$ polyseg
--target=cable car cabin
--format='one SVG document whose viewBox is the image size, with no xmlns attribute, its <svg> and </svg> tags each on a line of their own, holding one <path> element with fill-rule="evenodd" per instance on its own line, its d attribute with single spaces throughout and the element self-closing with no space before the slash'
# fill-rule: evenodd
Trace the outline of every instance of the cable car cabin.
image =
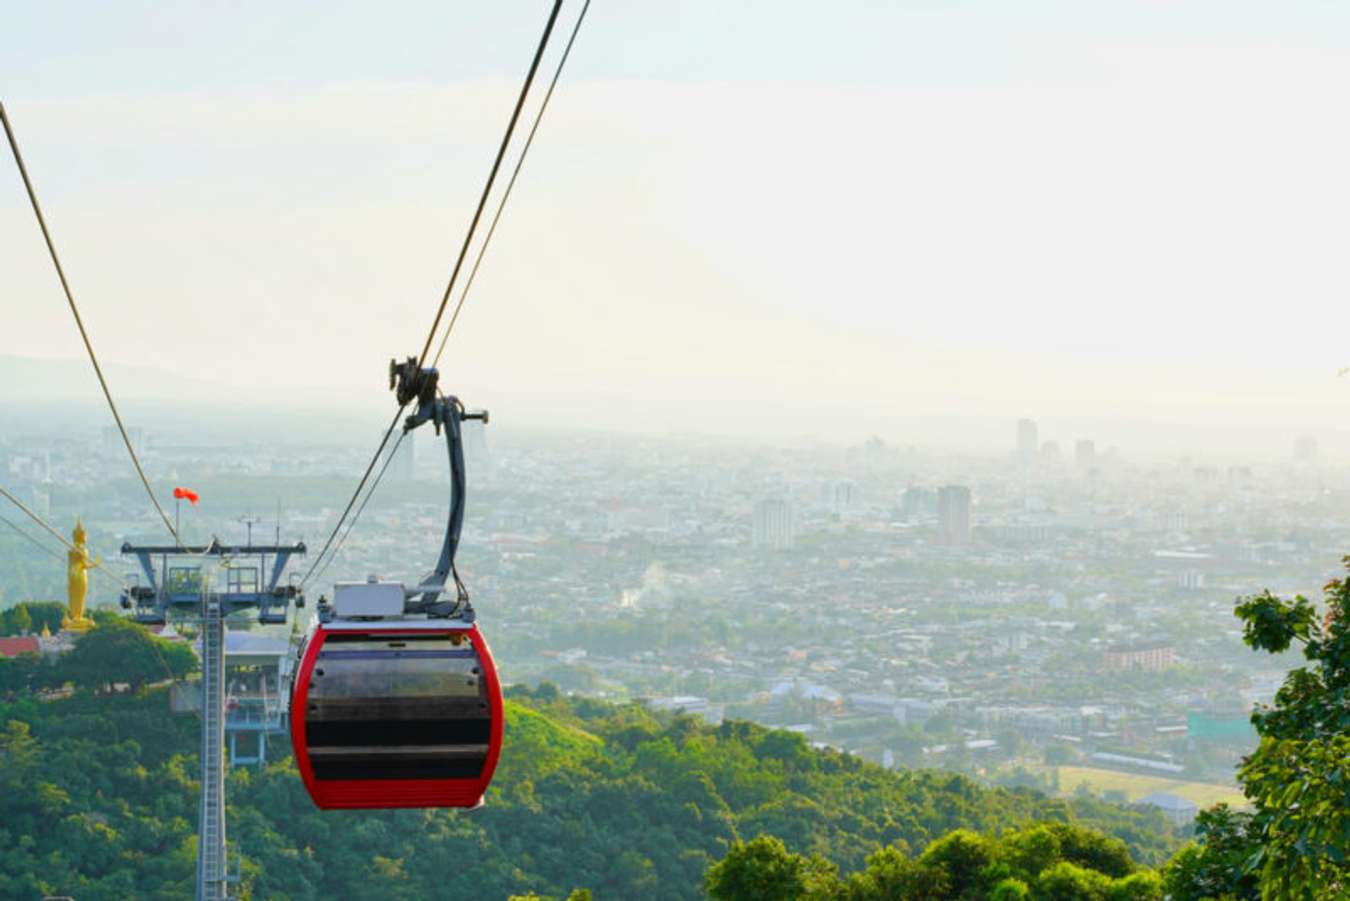
<svg viewBox="0 0 1350 901">
<path fill-rule="evenodd" d="M 311 797 L 319 808 L 479 807 L 496 767 L 502 740 L 502 703 L 499 681 L 488 646 L 475 625 L 461 618 L 403 615 L 405 591 L 401 583 L 339 583 L 334 592 L 333 617 L 320 621 L 302 646 L 291 695 L 291 735 L 297 765 Z"/>
</svg>

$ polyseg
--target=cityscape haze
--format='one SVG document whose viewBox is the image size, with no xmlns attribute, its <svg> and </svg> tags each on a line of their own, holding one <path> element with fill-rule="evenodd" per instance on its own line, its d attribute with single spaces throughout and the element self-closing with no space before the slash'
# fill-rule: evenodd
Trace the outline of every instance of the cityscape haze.
<svg viewBox="0 0 1350 901">
<path fill-rule="evenodd" d="M 0 897 L 176 897 L 196 879 L 199 897 L 364 897 L 655 898 L 953 901 L 1292 901 L 1350 898 L 1350 811 L 1341 685 L 1350 684 L 1350 395 L 1344 319 L 1350 124 L 1338 112 L 1350 73 L 1350 7 L 1322 2 L 866 3 L 606 3 L 565 5 L 492 193 L 479 193 L 548 4 L 316 4 L 290 1 L 239 7 L 29 4 L 7 11 L 0 86 L 47 221 L 41 230 L 16 167 L 0 179 L 0 854 Z M 314 747 L 363 784 L 436 769 L 401 744 L 388 773 L 352 764 L 412 735 L 486 780 L 461 803 L 431 805 L 414 785 L 392 805 L 321 815 L 304 743 L 312 671 L 335 683 L 341 660 L 359 661 L 328 731 L 359 750 Z M 337 619 L 352 644 L 321 661 L 315 636 Z M 577 46 L 551 100 L 542 98 L 574 21 Z M 339 582 L 395 607 L 337 607 Z M 450 498 L 461 451 L 466 475 L 463 534 Z"/>
</svg>

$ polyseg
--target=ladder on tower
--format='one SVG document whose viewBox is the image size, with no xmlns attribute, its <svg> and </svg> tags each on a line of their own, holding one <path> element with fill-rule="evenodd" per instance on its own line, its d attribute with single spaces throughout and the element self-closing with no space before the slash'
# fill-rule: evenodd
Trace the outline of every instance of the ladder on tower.
<svg viewBox="0 0 1350 901">
<path fill-rule="evenodd" d="M 202 723 L 197 894 L 198 901 L 216 901 L 227 897 L 224 785 L 224 662 L 225 620 L 220 598 L 210 591 L 204 589 L 202 600 L 201 658 L 202 672 Z"/>
</svg>

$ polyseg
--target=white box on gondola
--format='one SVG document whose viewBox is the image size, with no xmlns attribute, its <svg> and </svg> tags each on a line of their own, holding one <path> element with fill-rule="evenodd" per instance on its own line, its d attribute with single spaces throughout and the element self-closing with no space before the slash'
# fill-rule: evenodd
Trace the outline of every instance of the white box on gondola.
<svg viewBox="0 0 1350 901">
<path fill-rule="evenodd" d="M 403 582 L 368 581 L 364 582 L 337 582 L 334 587 L 333 605 L 335 616 L 342 618 L 369 617 L 395 617 L 403 614 L 405 595 Z"/>
</svg>

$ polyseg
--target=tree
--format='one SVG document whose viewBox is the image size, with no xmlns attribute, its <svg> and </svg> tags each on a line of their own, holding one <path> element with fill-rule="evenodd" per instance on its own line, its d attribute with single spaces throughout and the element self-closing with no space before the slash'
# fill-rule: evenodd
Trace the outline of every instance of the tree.
<svg viewBox="0 0 1350 901">
<path fill-rule="evenodd" d="M 958 829 L 933 842 L 921 855 L 919 862 L 945 871 L 950 881 L 950 898 L 976 897 L 984 879 L 983 871 L 993 862 L 993 848 L 990 840 L 979 834 L 967 829 Z"/>
<path fill-rule="evenodd" d="M 1062 858 L 1083 867 L 1098 871 L 1112 877 L 1122 877 L 1131 873 L 1135 867 L 1128 846 L 1122 841 L 1097 831 L 1066 823 L 1046 823 L 1046 828 L 1053 832 L 1059 841 Z"/>
<path fill-rule="evenodd" d="M 52 633 L 59 631 L 66 606 L 58 602 L 36 602 L 30 601 L 18 604 L 11 608 L 0 613 L 0 635 L 11 636 L 41 632 L 44 626 Z"/>
<path fill-rule="evenodd" d="M 867 857 L 867 865 L 864 871 L 853 874 L 845 885 L 841 896 L 847 901 L 892 901 L 897 898 L 906 901 L 942 901 L 950 896 L 950 880 L 941 868 L 923 864 L 907 857 L 897 847 L 885 847 Z"/>
<path fill-rule="evenodd" d="M 1001 843 L 999 856 L 1007 863 L 1015 875 L 1023 879 L 1032 879 L 1061 858 L 1061 842 L 1054 832 L 1046 826 L 1038 826 L 1006 836 Z"/>
<path fill-rule="evenodd" d="M 1257 874 L 1246 869 L 1246 863 L 1259 848 L 1259 839 L 1252 831 L 1252 815 L 1231 811 L 1225 803 L 1198 813 L 1195 824 L 1196 841 L 1181 849 L 1165 867 L 1164 880 L 1167 893 L 1175 901 L 1200 901 L 1204 899 L 1223 897 L 1243 901 L 1257 901 L 1260 896 Z"/>
<path fill-rule="evenodd" d="M 782 841 L 772 836 L 762 835 L 748 843 L 734 843 L 725 858 L 711 867 L 706 874 L 705 883 L 709 896 L 718 901 L 781 901 L 785 899 L 828 898 L 833 892 L 835 872 L 833 865 L 819 858 L 808 858 L 788 851 Z"/>
<path fill-rule="evenodd" d="M 1338 577 L 1324 586 L 1325 612 L 1320 620 L 1312 603 L 1300 595 L 1288 602 L 1267 591 L 1239 602 L 1235 613 L 1244 623 L 1243 639 L 1251 648 L 1279 654 L 1300 643 L 1307 665 L 1290 671 L 1272 704 L 1256 710 L 1251 719 L 1261 740 L 1257 750 L 1245 760 L 1237 775 L 1255 810 L 1250 828 L 1261 844 L 1244 866 L 1258 872 L 1263 897 L 1275 899 L 1338 897 L 1350 891 L 1350 804 L 1346 804 L 1350 765 L 1350 609 L 1350 581 Z M 1341 561 L 1350 570 L 1350 555 Z"/>
<path fill-rule="evenodd" d="M 1030 898 L 1030 890 L 1025 883 L 1017 879 L 1009 877 L 1002 880 L 996 885 L 990 895 L 990 901 L 1023 901 Z"/>
<path fill-rule="evenodd" d="M 139 688 L 151 682 L 169 678 L 180 679 L 197 668 L 197 660 L 191 649 L 184 644 L 166 641 L 153 636 L 143 626 L 114 617 L 79 637 L 73 649 L 61 659 L 59 673 L 80 687 L 98 690 L 123 683 Z"/>
<path fill-rule="evenodd" d="M 26 635 L 32 633 L 32 618 L 26 606 L 21 605 L 13 609 L 11 618 L 13 634 L 20 635 Z"/>
<path fill-rule="evenodd" d="M 1065 861 L 1061 861 L 1039 875 L 1035 883 L 1035 897 L 1040 901 L 1107 901 L 1110 879 L 1102 874 Z"/>
</svg>

